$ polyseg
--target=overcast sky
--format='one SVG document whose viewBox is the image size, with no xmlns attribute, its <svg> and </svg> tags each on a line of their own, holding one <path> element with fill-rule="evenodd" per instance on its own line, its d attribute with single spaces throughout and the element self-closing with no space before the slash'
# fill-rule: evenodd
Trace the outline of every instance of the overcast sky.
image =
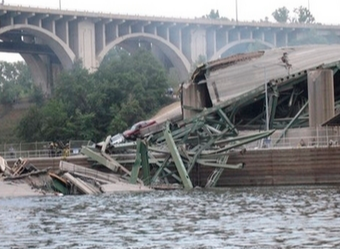
<svg viewBox="0 0 340 249">
<path fill-rule="evenodd" d="M 69 10 L 76 10 L 96 12 L 102 12 L 118 14 L 143 15 L 154 16 L 179 17 L 193 18 L 202 16 L 209 13 L 211 9 L 219 10 L 220 16 L 232 19 L 236 19 L 236 11 L 238 16 L 238 21 L 258 21 L 267 17 L 273 22 L 272 13 L 275 9 L 286 6 L 292 16 L 294 8 L 301 6 L 309 8 L 317 22 L 325 24 L 340 24 L 340 0 L 247 0 L 201 0 L 197 1 L 181 0 L 122 0 L 118 1 L 108 0 L 25 0 L 4 0 L 6 5 L 17 5 L 59 9 L 60 4 L 62 9 Z M 6 60 L 17 60 L 18 56 L 12 57 Z M 3 54 L 0 54 L 0 60 L 3 60 Z"/>
</svg>

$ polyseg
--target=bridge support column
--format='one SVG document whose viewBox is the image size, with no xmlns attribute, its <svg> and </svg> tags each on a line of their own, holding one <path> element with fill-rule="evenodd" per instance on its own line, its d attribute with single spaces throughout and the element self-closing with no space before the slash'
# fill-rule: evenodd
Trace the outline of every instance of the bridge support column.
<svg viewBox="0 0 340 249">
<path fill-rule="evenodd" d="M 30 70 L 33 80 L 34 84 L 41 88 L 42 92 L 46 95 L 50 95 L 62 70 L 61 64 L 57 63 L 52 59 L 48 56 L 31 55 L 27 54 L 21 54 L 28 66 Z"/>
<path fill-rule="evenodd" d="M 198 59 L 200 55 L 207 56 L 206 54 L 207 48 L 206 50 L 207 45 L 206 36 L 206 31 L 202 29 L 197 29 L 192 31 L 191 38 L 191 61 L 194 62 Z"/>
<path fill-rule="evenodd" d="M 317 127 L 326 121 L 334 116 L 334 96 L 333 71 L 328 69 L 322 69 L 320 70 L 314 70 L 308 72 L 308 88 L 309 110 L 309 123 L 310 127 Z"/>
<path fill-rule="evenodd" d="M 78 22 L 74 24 L 70 25 L 70 31 L 73 35 L 70 46 L 74 52 L 77 58 L 81 60 L 83 64 L 83 66 L 91 71 L 95 70 L 97 66 L 96 60 L 95 45 L 95 24 L 89 21 L 84 21 Z"/>
</svg>

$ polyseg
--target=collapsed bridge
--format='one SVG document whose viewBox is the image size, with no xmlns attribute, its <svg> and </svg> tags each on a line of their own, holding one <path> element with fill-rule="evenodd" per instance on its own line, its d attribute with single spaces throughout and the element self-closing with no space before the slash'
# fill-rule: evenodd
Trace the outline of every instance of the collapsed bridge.
<svg viewBox="0 0 340 249">
<path fill-rule="evenodd" d="M 196 186 L 215 187 L 224 171 L 229 169 L 244 171 L 247 166 L 242 160 L 231 163 L 227 160 L 235 153 L 240 154 L 247 153 L 243 146 L 255 148 L 280 146 L 283 137 L 302 136 L 314 137 L 316 128 L 326 125 L 329 119 L 336 117 L 335 111 L 340 104 L 340 45 L 313 46 L 276 49 L 232 56 L 227 58 L 209 62 L 197 68 L 188 82 L 183 83 L 181 91 L 181 104 L 175 106 L 162 115 L 157 116 L 157 129 L 148 128 L 147 135 L 143 139 L 109 146 L 109 137 L 99 152 L 89 148 L 83 148 L 82 152 L 116 172 L 120 172 L 133 183 L 142 182 L 146 185 L 177 183 L 188 189 Z M 195 181 L 202 168 L 210 168 L 208 177 L 203 181 Z M 269 167 L 278 163 L 272 160 Z M 334 135 L 335 130 L 331 130 L 328 135 Z M 315 181 L 315 172 L 311 171 Z"/>
<path fill-rule="evenodd" d="M 189 189 L 196 186 L 205 187 L 248 186 L 303 184 L 338 184 L 340 180 L 340 148 L 336 142 L 340 139 L 339 121 L 340 77 L 339 69 L 340 45 L 329 45 L 325 46 L 308 46 L 292 48 L 283 48 L 238 55 L 219 60 L 209 62 L 197 68 L 190 79 L 181 86 L 181 101 L 168 106 L 152 118 L 158 123 L 140 131 L 143 136 L 135 141 L 122 142 L 111 145 L 109 136 L 100 149 L 86 145 L 82 150 L 84 156 L 61 158 L 39 158 L 39 160 L 30 160 L 37 168 L 42 169 L 50 166 L 55 170 L 60 169 L 58 160 L 67 160 L 72 163 L 88 167 L 105 167 L 106 172 L 114 173 L 137 186 L 141 184 L 155 187 L 175 185 Z M 297 146 L 302 137 L 305 142 Z"/>
<path fill-rule="evenodd" d="M 87 167 L 104 167 L 109 171 L 138 186 L 142 184 L 156 188 L 179 186 L 190 189 L 196 186 L 205 187 L 281 185 L 298 184 L 338 184 L 340 180 L 340 148 L 337 142 L 340 138 L 339 122 L 340 80 L 339 65 L 340 45 L 328 45 L 326 46 L 310 46 L 291 48 L 283 48 L 233 56 L 228 58 L 209 62 L 197 68 L 188 82 L 184 83 L 181 88 L 181 101 L 168 106 L 153 118 L 157 123 L 140 131 L 143 136 L 135 141 L 129 141 L 110 144 L 110 135 L 99 149 L 94 146 L 86 146 L 82 148 L 83 157 L 59 158 Z M 36 161 L 30 160 L 39 169 L 48 165 L 56 169 L 61 169 L 58 158 L 45 158 Z M 305 143 L 296 144 L 303 136 Z M 91 177 L 97 177 L 97 173 L 91 172 Z M 74 171 L 79 167 L 69 165 Z M 85 172 L 75 172 L 83 176 Z"/>
</svg>

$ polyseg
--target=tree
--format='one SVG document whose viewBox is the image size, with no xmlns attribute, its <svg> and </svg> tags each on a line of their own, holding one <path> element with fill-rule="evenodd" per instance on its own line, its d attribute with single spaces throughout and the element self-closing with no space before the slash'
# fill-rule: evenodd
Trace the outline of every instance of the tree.
<svg viewBox="0 0 340 249">
<path fill-rule="evenodd" d="M 299 8 L 295 8 L 294 11 L 294 12 L 297 16 L 297 19 L 294 19 L 295 22 L 302 23 L 314 23 L 315 21 L 315 19 L 309 10 L 305 7 L 300 6 Z"/>
<path fill-rule="evenodd" d="M 7 106 L 11 106 L 15 103 L 18 98 L 20 90 L 18 86 L 12 82 L 4 82 L 6 83 L 1 83 L 2 86 L 0 92 L 0 103 Z"/>
<path fill-rule="evenodd" d="M 20 61 L 13 63 L 14 66 L 17 74 L 16 79 L 16 84 L 20 86 L 20 92 L 21 96 L 29 96 L 32 94 L 34 86 L 34 83 L 29 69 L 27 65 L 24 61 Z"/>
<path fill-rule="evenodd" d="M 315 19 L 311 13 L 308 8 L 301 6 L 299 8 L 295 8 L 294 11 L 296 17 L 289 17 L 289 11 L 286 7 L 282 7 L 278 9 L 275 10 L 272 14 L 272 15 L 277 22 L 282 23 L 286 23 L 289 21 L 293 22 L 294 23 L 314 23 L 315 21 Z"/>
<path fill-rule="evenodd" d="M 42 127 L 42 119 L 43 117 L 41 109 L 38 107 L 31 107 L 26 114 L 20 121 L 16 128 L 16 133 L 18 137 L 23 139 L 27 141 L 37 141 L 44 140 L 43 137 L 41 129 Z"/>
<path fill-rule="evenodd" d="M 17 81 L 19 73 L 19 72 L 16 67 L 16 64 L 10 63 L 1 60 L 0 65 L 0 82 L 1 86 L 0 93 L 0 103 L 5 105 L 10 106 L 15 103 L 15 102 L 18 98 L 20 94 L 20 89 L 18 86 Z"/>
<path fill-rule="evenodd" d="M 32 118 L 32 112 L 23 118 L 21 125 L 27 125 L 27 127 L 38 127 L 37 131 L 33 129 L 19 128 L 18 132 L 21 138 L 27 141 L 48 140 L 63 140 L 75 139 L 101 141 L 108 135 L 122 132 L 133 124 L 141 120 L 149 118 L 160 108 L 169 103 L 172 99 L 165 97 L 165 90 L 169 87 L 166 71 L 150 52 L 142 49 L 132 55 L 121 49 L 116 49 L 108 55 L 95 73 L 89 73 L 80 62 L 76 63 L 71 71 L 62 73 L 51 98 L 45 105 L 35 110 L 40 120 L 32 120 L 33 125 L 28 124 Z"/>
<path fill-rule="evenodd" d="M 42 106 L 45 100 L 45 97 L 43 92 L 41 88 L 42 87 L 39 87 L 35 85 L 33 85 L 33 91 L 32 89 L 31 99 L 36 105 L 41 106 Z"/>
<path fill-rule="evenodd" d="M 40 140 L 47 141 L 55 141 L 67 139 L 73 139 L 73 137 L 67 138 L 65 135 L 66 129 L 66 125 L 70 117 L 69 117 L 67 113 L 65 104 L 60 100 L 54 98 L 45 105 L 41 110 L 41 114 L 42 116 L 40 120 L 41 122 L 41 136 Z"/>
<path fill-rule="evenodd" d="M 272 13 L 272 15 L 277 22 L 282 23 L 287 23 L 289 20 L 289 11 L 286 7 L 282 7 L 277 9 Z"/>
<path fill-rule="evenodd" d="M 206 15 L 205 18 L 212 19 L 219 19 L 220 17 L 219 12 L 217 9 L 216 11 L 212 9 L 209 14 Z"/>
<path fill-rule="evenodd" d="M 26 63 L 22 61 L 11 63 L 3 61 L 0 61 L 0 85 L 2 86 L 0 90 L 0 103 L 7 105 L 11 105 L 17 101 L 18 99 L 28 97 L 32 100 L 39 104 L 43 101 L 43 97 L 41 88 L 36 86 L 33 81 L 31 74 L 28 67 Z"/>
</svg>

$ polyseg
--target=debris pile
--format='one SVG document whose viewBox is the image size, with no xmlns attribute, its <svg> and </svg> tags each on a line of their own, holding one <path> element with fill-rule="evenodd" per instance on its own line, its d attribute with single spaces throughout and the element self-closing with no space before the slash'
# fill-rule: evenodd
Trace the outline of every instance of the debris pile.
<svg viewBox="0 0 340 249">
<path fill-rule="evenodd" d="M 48 175 L 49 168 L 43 170 L 39 170 L 32 164 L 27 160 L 20 158 L 16 160 L 13 166 L 9 166 L 7 162 L 4 158 L 0 157 L 0 179 L 2 190 L 0 196 L 15 196 L 38 195 L 45 194 L 53 192 L 51 187 L 52 179 Z"/>
<path fill-rule="evenodd" d="M 27 160 L 20 158 L 11 166 L 9 166 L 4 158 L 0 157 L 0 175 L 1 187 L 5 183 L 13 188 L 7 191 L 12 192 L 19 192 L 23 185 L 27 189 L 32 189 L 36 194 L 53 195 L 87 194 L 96 194 L 117 192 L 130 191 L 151 191 L 152 189 L 144 186 L 143 183 L 137 184 L 131 184 L 127 181 L 116 174 L 112 173 L 107 173 L 73 164 L 65 161 L 60 161 L 58 172 L 52 172 L 50 168 L 39 170 Z M 0 196 L 7 196 L 7 193 L 2 193 Z M 28 195 L 26 192 L 22 194 L 23 196 Z"/>
<path fill-rule="evenodd" d="M 225 101 L 213 107 L 204 109 L 196 115 L 183 120 L 177 117 L 165 122 L 154 121 L 146 122 L 140 122 L 127 132 L 113 136 L 108 136 L 105 141 L 91 146 L 83 146 L 80 152 L 93 161 L 93 168 L 84 167 L 66 162 L 67 155 L 60 156 L 60 149 L 56 152 L 55 147 L 50 146 L 51 155 L 59 154 L 60 158 L 59 168 L 57 172 L 52 172 L 48 169 L 41 171 L 37 170 L 29 161 L 19 158 L 13 167 L 1 166 L 4 170 L 5 180 L 25 179 L 33 187 L 39 188 L 53 193 L 70 194 L 93 194 L 108 193 L 120 191 L 150 191 L 154 189 L 176 189 L 180 188 L 189 189 L 196 187 L 216 187 L 221 176 L 226 169 L 241 170 L 246 166 L 242 161 L 231 164 L 228 160 L 233 153 L 245 154 L 247 150 L 242 146 L 267 139 L 275 130 L 241 135 L 226 114 L 225 110 L 229 102 Z M 200 178 L 201 169 L 206 171 L 209 176 L 204 179 Z M 69 148 L 62 145 L 57 148 Z M 104 171 L 98 168 L 104 166 Z"/>
<path fill-rule="evenodd" d="M 243 169 L 245 165 L 241 162 L 234 164 L 228 163 L 229 156 L 235 153 L 239 153 L 244 154 L 247 150 L 242 146 L 268 138 L 275 130 L 242 135 L 239 135 L 239 132 L 225 114 L 221 107 L 214 107 L 204 110 L 199 114 L 189 119 L 172 122 L 157 123 L 140 130 L 141 136 L 135 140 L 125 137 L 127 141 L 119 143 L 111 143 L 112 139 L 109 135 L 104 142 L 100 143 L 100 146 L 91 146 L 83 147 L 81 152 L 99 164 L 104 166 L 114 172 L 120 173 L 132 184 L 142 183 L 155 189 L 177 189 L 179 185 L 181 188 L 190 189 L 194 187 L 215 187 L 220 177 L 225 169 Z M 211 173 L 209 177 L 202 182 L 194 185 L 191 180 L 200 167 L 206 167 L 210 168 Z"/>
<path fill-rule="evenodd" d="M 137 184 L 132 184 L 118 175 L 113 173 L 106 173 L 96 170 L 84 167 L 64 161 L 60 161 L 59 167 L 61 172 L 63 172 L 62 176 L 57 178 L 53 176 L 54 180 L 59 180 L 59 183 L 64 184 L 65 188 L 69 184 L 73 185 L 79 193 L 84 194 L 94 194 L 107 193 L 127 191 L 150 191 L 153 189 L 146 187 L 143 183 Z M 60 192 L 63 192 L 62 189 L 59 189 Z"/>
</svg>

